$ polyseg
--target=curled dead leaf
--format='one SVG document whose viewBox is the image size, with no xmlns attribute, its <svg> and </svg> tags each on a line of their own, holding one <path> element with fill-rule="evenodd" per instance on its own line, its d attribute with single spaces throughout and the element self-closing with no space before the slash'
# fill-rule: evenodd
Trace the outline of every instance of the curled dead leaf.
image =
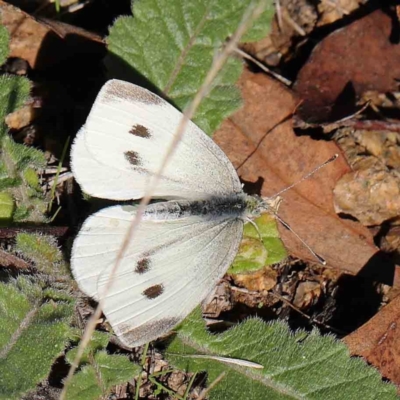
<svg viewBox="0 0 400 400">
<path fill-rule="evenodd" d="M 373 167 L 367 166 L 363 168 L 359 165 L 360 168 L 343 176 L 338 182 L 334 190 L 335 198 L 335 206 L 337 212 L 351 215 L 358 219 L 363 225 L 378 225 L 385 221 L 400 215 L 400 177 L 392 173 L 383 165 Z"/>
<path fill-rule="evenodd" d="M 7 125 L 10 129 L 14 129 L 18 130 L 29 125 L 36 118 L 38 113 L 37 109 L 34 108 L 32 104 L 29 104 L 11 113 L 6 116 L 5 121 Z"/>
<path fill-rule="evenodd" d="M 221 313 L 232 309 L 231 293 L 230 286 L 227 282 L 221 281 L 209 294 L 202 303 L 202 311 L 203 315 L 209 318 L 218 318 Z"/>
<path fill-rule="evenodd" d="M 308 61 L 301 70 L 294 85 L 294 90 L 304 100 L 298 111 L 301 117 L 307 121 L 317 121 L 336 120 L 352 114 L 355 110 L 356 101 L 364 92 L 372 90 L 383 92 L 397 91 L 398 87 L 398 78 L 400 74 L 400 48 L 396 41 L 392 40 L 392 34 L 396 29 L 396 17 L 387 12 L 378 10 L 360 19 L 356 20 L 349 25 L 332 33 L 319 43 L 312 53 Z"/>
<path fill-rule="evenodd" d="M 83 56 L 90 54 L 92 58 L 97 54 L 99 58 L 105 56 L 105 48 L 101 38 L 97 35 L 61 22 L 55 21 L 38 20 L 16 7 L 9 4 L 4 1 L 0 0 L 0 19 L 2 24 L 6 27 L 10 34 L 10 57 L 16 57 L 27 61 L 32 69 L 38 70 L 47 68 L 60 63 L 73 55 L 80 54 Z"/>
<path fill-rule="evenodd" d="M 319 282 L 311 281 L 304 281 L 299 283 L 296 289 L 295 296 L 293 300 L 293 304 L 297 307 L 301 309 L 307 308 L 315 304 L 321 296 L 322 292 L 321 286 Z"/>
<path fill-rule="evenodd" d="M 377 367 L 383 376 L 399 386 L 400 382 L 400 296 L 398 296 L 365 324 L 344 339 L 344 341 L 349 348 L 351 354 L 364 357 L 368 362 Z"/>
<path fill-rule="evenodd" d="M 232 279 L 237 286 L 243 287 L 250 291 L 267 291 L 273 288 L 277 283 L 277 272 L 270 267 L 271 266 L 267 266 L 262 269 L 254 272 L 246 273 L 242 274 L 232 275 Z"/>
</svg>

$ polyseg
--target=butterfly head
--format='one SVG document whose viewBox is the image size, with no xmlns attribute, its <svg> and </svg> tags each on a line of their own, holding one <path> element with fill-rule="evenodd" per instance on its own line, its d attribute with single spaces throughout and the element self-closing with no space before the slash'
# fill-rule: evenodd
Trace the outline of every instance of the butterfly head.
<svg viewBox="0 0 400 400">
<path fill-rule="evenodd" d="M 279 205 L 282 199 L 279 197 L 267 198 L 263 198 L 257 195 L 253 195 L 249 196 L 246 196 L 246 211 L 247 217 L 253 219 L 258 217 L 262 214 L 268 212 L 276 213 L 279 207 Z"/>
</svg>

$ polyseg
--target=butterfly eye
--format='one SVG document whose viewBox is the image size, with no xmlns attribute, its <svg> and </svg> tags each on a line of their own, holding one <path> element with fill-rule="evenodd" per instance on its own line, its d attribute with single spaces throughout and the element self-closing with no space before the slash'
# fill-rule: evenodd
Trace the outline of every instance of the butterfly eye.
<svg viewBox="0 0 400 400">
<path fill-rule="evenodd" d="M 161 295 L 164 291 L 164 289 L 163 285 L 158 284 L 153 286 L 152 286 L 147 289 L 143 291 L 143 295 L 147 297 L 149 299 L 154 299 Z"/>
<path fill-rule="evenodd" d="M 129 132 L 129 133 L 134 135 L 138 137 L 145 138 L 147 139 L 151 137 L 151 133 L 150 133 L 149 129 L 142 125 L 138 124 L 137 124 L 133 126 L 132 127 Z"/>
</svg>

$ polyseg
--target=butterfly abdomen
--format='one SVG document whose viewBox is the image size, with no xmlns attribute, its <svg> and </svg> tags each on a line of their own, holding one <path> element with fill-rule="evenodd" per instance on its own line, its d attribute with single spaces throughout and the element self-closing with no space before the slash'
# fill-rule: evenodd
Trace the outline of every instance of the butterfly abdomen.
<svg viewBox="0 0 400 400">
<path fill-rule="evenodd" d="M 222 218 L 241 218 L 245 215 L 247 207 L 247 196 L 241 194 L 223 197 L 215 196 L 202 200 L 175 200 L 150 204 L 146 209 L 144 215 L 144 219 L 170 220 L 183 218 L 187 217 L 198 216 L 209 219 Z"/>
</svg>

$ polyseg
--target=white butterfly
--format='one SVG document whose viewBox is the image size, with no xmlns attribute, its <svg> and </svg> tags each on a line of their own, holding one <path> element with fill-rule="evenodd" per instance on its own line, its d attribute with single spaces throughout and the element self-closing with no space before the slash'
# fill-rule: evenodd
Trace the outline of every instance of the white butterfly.
<svg viewBox="0 0 400 400">
<path fill-rule="evenodd" d="M 182 139 L 163 174 L 153 196 L 171 200 L 148 205 L 132 241 L 129 245 L 115 275 L 110 290 L 105 294 L 103 311 L 122 342 L 128 346 L 135 347 L 160 337 L 184 319 L 208 294 L 230 266 L 236 254 L 241 240 L 244 221 L 248 216 L 257 214 L 268 207 L 263 200 L 245 195 L 235 169 L 221 149 L 196 125 L 189 122 Z M 105 84 L 98 95 L 84 127 L 79 131 L 72 150 L 72 169 L 76 179 L 86 193 L 96 197 L 117 200 L 139 199 L 143 197 L 149 178 L 156 173 L 181 119 L 182 114 L 164 100 L 147 90 L 127 82 L 112 80 Z M 97 300 L 103 291 L 127 231 L 135 217 L 135 206 L 120 205 L 103 209 L 86 220 L 73 245 L 71 265 L 74 276 L 83 292 Z"/>
</svg>

